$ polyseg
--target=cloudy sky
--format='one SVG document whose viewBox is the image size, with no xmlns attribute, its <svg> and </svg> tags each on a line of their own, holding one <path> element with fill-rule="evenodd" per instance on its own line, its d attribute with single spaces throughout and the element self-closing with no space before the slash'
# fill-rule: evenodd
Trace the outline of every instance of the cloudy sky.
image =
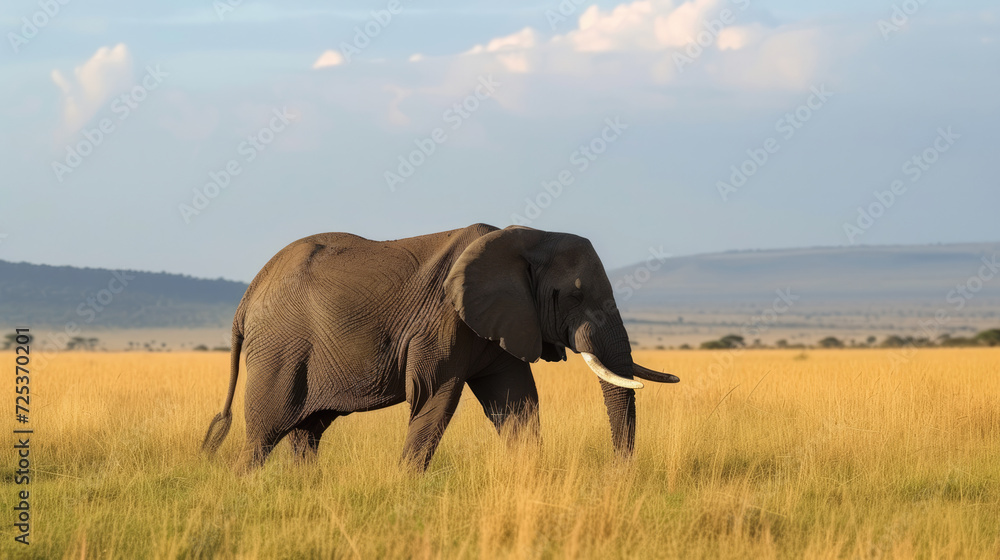
<svg viewBox="0 0 1000 560">
<path fill-rule="evenodd" d="M 1000 240 L 1000 134 L 1000 8 L 992 1 L 899 0 L 807 2 L 787 0 L 723 0 L 608 2 L 510 0 L 494 3 L 442 1 L 284 2 L 257 0 L 159 2 L 15 0 L 0 6 L 4 45 L 0 50 L 0 260 L 162 271 L 249 280 L 274 252 L 299 237 L 323 231 L 346 231 L 377 239 L 406 237 L 485 222 L 500 226 L 516 223 L 589 236 L 610 268 L 642 260 L 652 247 L 677 255 L 740 249 Z"/>
</svg>

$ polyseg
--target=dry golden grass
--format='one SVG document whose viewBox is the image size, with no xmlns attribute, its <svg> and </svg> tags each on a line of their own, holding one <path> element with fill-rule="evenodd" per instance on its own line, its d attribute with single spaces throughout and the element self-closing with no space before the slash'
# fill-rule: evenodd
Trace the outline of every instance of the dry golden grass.
<svg viewBox="0 0 1000 560">
<path fill-rule="evenodd" d="M 240 479 L 229 470 L 244 439 L 241 380 L 232 432 L 215 460 L 199 458 L 198 447 L 210 420 L 222 405 L 229 375 L 226 354 L 60 354 L 32 376 L 33 528 L 30 547 L 14 544 L 10 530 L 13 456 L 9 444 L 2 463 L 3 558 L 323 558 L 327 557 L 674 558 L 1000 558 L 1000 351 L 988 349 L 922 350 L 896 367 L 888 350 L 746 351 L 727 364 L 726 355 L 707 352 L 636 352 L 636 361 L 681 375 L 681 385 L 649 385 L 638 393 L 637 455 L 627 463 L 615 461 L 597 380 L 576 356 L 568 362 L 535 367 L 541 402 L 543 445 L 539 447 L 499 439 L 468 391 L 426 476 L 407 475 L 398 465 L 408 414 L 405 406 L 338 419 L 324 437 L 317 463 L 299 467 L 284 442 L 262 471 Z M 13 417 L 12 389 L 3 413 Z"/>
</svg>

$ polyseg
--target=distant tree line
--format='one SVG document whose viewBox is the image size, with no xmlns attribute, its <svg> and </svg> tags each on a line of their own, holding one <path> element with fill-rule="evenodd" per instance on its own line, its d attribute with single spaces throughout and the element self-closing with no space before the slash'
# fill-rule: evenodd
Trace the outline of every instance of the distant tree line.
<svg viewBox="0 0 1000 560">
<path fill-rule="evenodd" d="M 107 350 L 100 345 L 100 340 L 95 337 L 75 336 L 66 342 L 65 350 L 72 351 L 88 351 Z M 159 342 L 155 340 L 145 342 L 138 342 L 132 341 L 128 342 L 127 351 L 136 351 L 157 352 L 170 351 L 166 342 Z M 7 334 L 0 341 L 0 350 L 11 350 L 16 344 L 16 334 Z M 191 349 L 197 351 L 231 352 L 231 348 L 227 346 L 217 346 L 210 348 L 203 343 Z M 28 335 L 30 344 L 32 336 Z"/>
<path fill-rule="evenodd" d="M 220 352 L 230 352 L 231 348 L 227 346 L 217 346 L 212 348 L 211 347 L 211 351 Z M 194 351 L 209 351 L 209 349 L 206 345 L 202 344 L 193 348 Z"/>
<path fill-rule="evenodd" d="M 990 329 L 982 331 L 971 337 L 954 337 L 948 334 L 944 334 L 934 339 L 923 337 L 889 335 L 879 342 L 875 336 L 870 336 L 863 342 L 859 343 L 853 340 L 847 342 L 832 336 L 825 337 L 816 343 L 815 348 L 897 348 L 913 346 L 918 347 L 989 347 L 1000 346 L 1000 329 Z M 777 348 L 802 349 L 811 347 L 800 343 L 790 345 L 786 339 L 777 340 L 773 347 L 761 343 L 760 339 L 756 339 L 749 345 L 742 336 L 731 334 L 716 340 L 712 340 L 701 343 L 700 348 L 710 350 L 720 350 L 742 348 Z M 691 346 L 684 344 L 680 349 L 689 349 Z"/>
<path fill-rule="evenodd" d="M 14 333 L 10 333 L 4 336 L 2 350 L 9 350 L 15 347 L 17 344 L 16 340 L 19 335 L 18 334 Z M 30 345 L 34 338 L 30 333 L 26 335 L 20 335 L 21 336 L 26 336 L 28 340 L 28 345 Z"/>
<path fill-rule="evenodd" d="M 66 350 L 77 350 L 94 351 L 99 343 L 99 339 L 95 337 L 85 337 L 75 336 L 66 343 Z"/>
</svg>

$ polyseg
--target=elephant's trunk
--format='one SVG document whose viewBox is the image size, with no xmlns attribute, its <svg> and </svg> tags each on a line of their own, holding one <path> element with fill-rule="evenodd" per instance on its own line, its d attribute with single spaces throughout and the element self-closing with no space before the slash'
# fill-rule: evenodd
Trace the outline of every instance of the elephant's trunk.
<svg viewBox="0 0 1000 560">
<path fill-rule="evenodd" d="M 622 457 L 631 457 L 634 447 L 636 423 L 635 390 L 614 386 L 601 380 L 601 385 L 611 428 L 613 446 L 617 454 Z"/>
<path fill-rule="evenodd" d="M 619 456 L 626 457 L 631 456 L 634 446 L 636 421 L 635 394 L 633 387 L 642 387 L 641 383 L 633 379 L 634 366 L 631 355 L 631 349 L 627 334 L 619 316 L 616 312 L 614 317 L 604 317 L 605 321 L 583 324 L 576 332 L 575 342 L 576 350 L 582 354 L 589 365 L 601 379 L 601 385 L 609 418 L 614 449 Z"/>
</svg>

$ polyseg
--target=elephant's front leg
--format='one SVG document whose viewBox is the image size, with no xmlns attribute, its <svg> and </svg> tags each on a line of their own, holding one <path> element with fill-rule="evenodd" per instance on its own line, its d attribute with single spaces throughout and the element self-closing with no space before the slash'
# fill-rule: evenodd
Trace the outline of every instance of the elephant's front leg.
<svg viewBox="0 0 1000 560">
<path fill-rule="evenodd" d="M 529 364 L 505 355 L 479 376 L 468 380 L 468 384 L 481 404 L 486 415 L 500 434 L 507 432 L 516 437 L 524 436 L 540 442 L 539 404 L 537 391 Z"/>
<path fill-rule="evenodd" d="M 465 381 L 455 377 L 444 380 L 436 388 L 416 377 L 412 377 L 408 382 L 407 399 L 410 403 L 411 411 L 409 426 L 402 457 L 403 462 L 420 471 L 426 470 L 446 428 L 458 405 Z"/>
</svg>

